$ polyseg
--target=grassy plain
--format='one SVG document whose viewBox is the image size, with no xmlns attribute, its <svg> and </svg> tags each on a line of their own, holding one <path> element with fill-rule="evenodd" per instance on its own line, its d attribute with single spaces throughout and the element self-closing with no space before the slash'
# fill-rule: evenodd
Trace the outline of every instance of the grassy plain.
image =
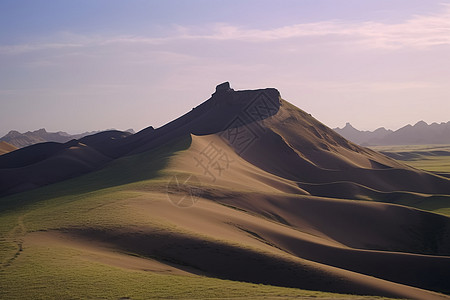
<svg viewBox="0 0 450 300">
<path fill-rule="evenodd" d="M 392 146 L 374 146 L 370 148 L 413 167 L 419 169 L 449 178 L 450 178 L 450 145 L 396 145 Z M 398 204 L 407 205 L 445 215 L 450 217 L 450 200 L 448 196 L 434 195 L 425 199 L 420 198 L 416 201 L 409 199 L 405 199 L 405 201 L 399 201 Z"/>
<path fill-rule="evenodd" d="M 404 145 L 402 146 L 377 146 L 371 147 L 372 149 L 383 153 L 416 168 L 431 172 L 450 175 L 450 145 Z"/>
</svg>

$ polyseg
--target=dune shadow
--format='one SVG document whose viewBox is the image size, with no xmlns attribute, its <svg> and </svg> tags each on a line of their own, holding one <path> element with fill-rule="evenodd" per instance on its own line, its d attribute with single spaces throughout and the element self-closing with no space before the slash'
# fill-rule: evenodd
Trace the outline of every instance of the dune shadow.
<svg viewBox="0 0 450 300">
<path fill-rule="evenodd" d="M 112 187 L 116 187 L 157 177 L 160 173 L 167 165 L 172 155 L 176 152 L 188 149 L 192 143 L 192 139 L 189 134 L 184 136 L 170 141 L 165 144 L 143 153 L 122 157 L 111 162 L 101 169 L 87 174 L 56 183 L 41 187 L 38 192 L 32 190 L 0 198 L 0 209 L 2 212 L 27 205 L 34 204 L 47 199 L 71 195 L 78 195 L 87 193 Z"/>
</svg>

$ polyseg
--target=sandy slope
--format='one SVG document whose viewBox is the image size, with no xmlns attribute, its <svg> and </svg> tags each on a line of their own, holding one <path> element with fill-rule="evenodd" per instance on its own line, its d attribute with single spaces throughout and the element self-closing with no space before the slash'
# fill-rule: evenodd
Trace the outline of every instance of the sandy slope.
<svg viewBox="0 0 450 300">
<path fill-rule="evenodd" d="M 346 182 L 353 186 L 359 185 L 384 192 L 403 191 L 450 194 L 450 186 L 449 181 L 414 169 L 369 149 L 360 147 L 346 140 L 304 112 L 283 100 L 279 111 L 273 116 L 261 122 L 249 124 L 248 127 L 253 128 L 261 127 L 265 130 L 259 132 L 257 138 L 242 155 L 246 160 L 268 172 L 303 183 L 321 185 L 325 185 L 322 190 L 326 192 L 329 183 Z M 312 194 L 321 195 L 315 188 Z M 305 184 L 300 187 L 309 190 Z"/>
<path fill-rule="evenodd" d="M 168 168 L 177 171 L 185 171 L 195 175 L 207 185 L 211 184 L 236 190 L 253 191 L 249 193 L 234 194 L 221 191 L 206 191 L 204 196 L 212 201 L 238 208 L 281 225 L 284 230 L 282 234 L 272 232 L 275 227 L 272 223 L 268 228 L 261 228 L 261 222 L 258 218 L 258 226 L 240 222 L 238 227 L 287 252 L 303 258 L 394 281 L 432 289 L 449 291 L 449 286 L 446 280 L 450 275 L 450 258 L 432 255 L 450 255 L 450 222 L 449 218 L 428 213 L 409 208 L 389 204 L 318 198 L 306 195 L 292 197 L 275 193 L 289 190 L 293 183 L 272 175 L 260 169 L 258 170 L 231 151 L 224 141 L 215 136 L 194 137 L 191 147 L 173 159 Z M 230 162 L 229 167 L 213 180 L 196 162 L 196 157 L 211 143 L 226 153 Z M 208 233 L 214 237 L 220 231 L 218 227 Z M 201 228 L 212 228 L 202 225 L 191 230 L 201 233 Z M 287 228 L 296 230 L 295 236 L 286 233 Z M 190 211 L 187 219 L 200 220 L 199 216 L 192 217 Z M 229 217 L 224 217 L 223 223 L 232 222 Z M 219 211 L 210 215 L 217 219 Z M 295 195 L 306 193 L 291 190 Z M 298 236 L 298 231 L 302 231 L 302 236 Z M 357 249 L 365 249 L 373 251 L 362 251 Z M 185 228 L 190 224 L 181 224 Z M 162 210 L 157 215 L 164 215 Z M 176 220 L 182 219 L 180 215 Z"/>
</svg>

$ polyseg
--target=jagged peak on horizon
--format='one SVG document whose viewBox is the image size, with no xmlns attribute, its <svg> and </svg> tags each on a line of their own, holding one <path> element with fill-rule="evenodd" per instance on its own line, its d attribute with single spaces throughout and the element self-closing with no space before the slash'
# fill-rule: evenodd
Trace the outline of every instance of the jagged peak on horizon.
<svg viewBox="0 0 450 300">
<path fill-rule="evenodd" d="M 419 121 L 415 124 L 413 125 L 416 126 L 428 126 L 428 125 L 425 121 L 421 120 Z"/>
</svg>

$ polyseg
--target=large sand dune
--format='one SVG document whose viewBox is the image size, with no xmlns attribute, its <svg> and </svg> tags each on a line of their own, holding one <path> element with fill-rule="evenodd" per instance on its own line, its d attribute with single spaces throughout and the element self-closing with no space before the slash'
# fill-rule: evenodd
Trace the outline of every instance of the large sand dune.
<svg viewBox="0 0 450 300">
<path fill-rule="evenodd" d="M 4 156 L 0 161 L 1 193 L 12 193 L 48 184 L 89 172 L 87 176 L 46 188 L 51 210 L 20 212 L 21 225 L 9 232 L 22 232 L 21 245 L 25 253 L 38 246 L 63 247 L 84 253 L 83 257 L 93 262 L 129 270 L 189 276 L 204 276 L 255 283 L 339 293 L 421 299 L 444 299 L 450 291 L 450 217 L 396 204 L 398 200 L 424 201 L 435 194 L 444 198 L 450 195 L 450 180 L 417 170 L 374 151 L 356 145 L 346 140 L 308 114 L 281 99 L 276 89 L 250 91 L 219 90 L 213 97 L 184 116 L 158 129 L 149 128 L 128 137 L 117 132 L 103 133 L 66 144 L 42 144 L 22 149 Z M 38 197 L 45 206 L 46 197 L 39 195 L 41 189 L 4 198 L 9 207 L 24 194 L 29 198 Z M 91 195 L 105 188 L 119 188 L 99 200 Z M 71 187 L 75 185 L 86 188 L 69 196 L 58 187 Z M 86 219 L 70 217 L 77 209 Z M 18 251 L 12 265 L 23 256 Z M 101 182 L 101 188 L 95 188 L 95 182 Z M 66 202 L 57 202 L 58 196 Z"/>
</svg>

